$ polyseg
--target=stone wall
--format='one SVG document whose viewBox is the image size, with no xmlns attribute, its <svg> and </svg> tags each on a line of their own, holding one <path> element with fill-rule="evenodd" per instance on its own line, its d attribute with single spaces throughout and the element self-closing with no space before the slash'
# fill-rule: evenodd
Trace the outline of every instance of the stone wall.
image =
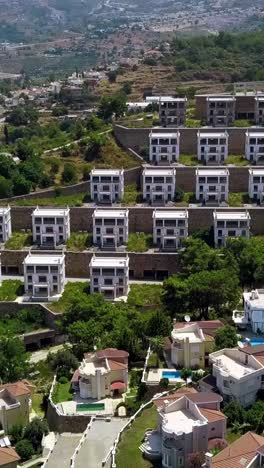
<svg viewBox="0 0 264 468">
<path fill-rule="evenodd" d="M 91 416 L 83 415 L 76 415 L 72 416 L 60 415 L 56 412 L 55 408 L 52 407 L 50 403 L 48 403 L 47 415 L 46 415 L 49 426 L 50 431 L 61 433 L 67 432 L 76 433 L 83 433 L 85 430 L 91 419 Z"/>
<path fill-rule="evenodd" d="M 37 303 L 22 303 L 2 301 L 0 304 L 0 318 L 4 317 L 7 315 L 11 316 L 15 316 L 23 309 L 31 309 L 29 308 L 41 310 L 44 315 L 44 319 L 46 326 L 56 330 L 57 328 L 56 322 L 62 314 L 55 313 L 48 309 L 45 305 Z"/>
</svg>

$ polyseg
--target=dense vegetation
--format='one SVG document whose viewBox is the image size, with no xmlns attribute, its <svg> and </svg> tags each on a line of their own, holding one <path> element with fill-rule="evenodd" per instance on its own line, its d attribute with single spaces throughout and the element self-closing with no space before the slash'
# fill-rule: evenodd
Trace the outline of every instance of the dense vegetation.
<svg viewBox="0 0 264 468">
<path fill-rule="evenodd" d="M 221 32 L 217 35 L 180 37 L 176 35 L 171 44 L 171 51 L 170 56 L 166 59 L 167 63 L 174 65 L 180 79 L 188 81 L 190 80 L 219 79 L 222 81 L 243 81 L 264 80 L 264 31 L 259 32 L 241 33 L 233 34 L 226 32 Z"/>
</svg>

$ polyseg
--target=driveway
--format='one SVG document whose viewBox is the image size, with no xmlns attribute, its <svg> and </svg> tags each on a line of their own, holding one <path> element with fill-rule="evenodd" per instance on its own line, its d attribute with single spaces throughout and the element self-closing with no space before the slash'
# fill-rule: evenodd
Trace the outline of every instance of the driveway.
<svg viewBox="0 0 264 468">
<path fill-rule="evenodd" d="M 124 418 L 124 419 L 113 418 L 109 423 L 103 420 L 98 420 L 94 421 L 86 439 L 82 446 L 76 459 L 75 468 L 83 468 L 86 466 L 93 468 L 102 468 L 102 461 L 106 456 L 111 448 L 118 433 L 123 427 L 127 423 L 128 419 Z"/>
<path fill-rule="evenodd" d="M 47 463 L 46 468 L 70 468 L 70 461 L 79 442 L 82 434 L 64 433 L 59 436 L 58 441 L 54 448 L 52 453 Z M 84 464 L 83 467 L 87 465 Z"/>
</svg>

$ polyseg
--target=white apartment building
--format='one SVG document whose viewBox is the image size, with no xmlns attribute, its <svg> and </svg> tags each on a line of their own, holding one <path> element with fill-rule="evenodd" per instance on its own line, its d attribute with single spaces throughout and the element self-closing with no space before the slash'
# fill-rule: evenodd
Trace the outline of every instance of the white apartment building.
<svg viewBox="0 0 264 468">
<path fill-rule="evenodd" d="M 124 194 L 124 169 L 92 169 L 90 176 L 90 192 L 92 200 L 98 203 L 104 203 L 106 204 L 118 202 L 123 198 Z"/>
<path fill-rule="evenodd" d="M 0 208 L 0 242 L 5 242 L 10 238 L 12 234 L 11 223 L 11 209 L 8 205 L 8 207 L 4 207 Z"/>
<path fill-rule="evenodd" d="M 263 356 L 255 355 L 254 357 L 254 349 L 247 349 L 250 348 L 255 348 L 252 346 L 240 349 L 235 348 L 231 349 L 224 349 L 213 353 L 208 356 L 213 366 L 213 375 L 216 380 L 216 385 L 223 397 L 224 401 L 237 400 L 244 406 L 248 406 L 254 403 L 258 390 L 264 388 L 264 375 Z"/>
<path fill-rule="evenodd" d="M 161 133 L 156 131 L 152 131 L 149 136 L 150 143 L 149 148 L 149 159 L 152 164 L 163 165 L 161 164 L 169 165 L 178 161 L 179 159 L 180 132 L 171 132 Z"/>
<path fill-rule="evenodd" d="M 261 203 L 259 204 L 263 204 L 264 200 L 264 169 L 249 169 L 249 185 L 248 189 L 249 197 L 255 201 Z"/>
<path fill-rule="evenodd" d="M 171 168 L 158 169 L 150 167 L 145 167 L 142 174 L 143 180 L 143 197 L 145 201 L 154 204 L 159 204 L 163 205 L 170 201 L 174 201 L 173 200 L 175 196 L 176 180 L 176 170 Z"/>
<path fill-rule="evenodd" d="M 255 121 L 256 125 L 264 126 L 264 96 L 256 96 L 255 99 Z"/>
<path fill-rule="evenodd" d="M 229 194 L 229 173 L 228 169 L 223 168 L 219 169 L 204 169 L 198 168 L 196 171 L 196 199 L 201 202 L 206 204 L 208 203 L 219 204 L 222 202 L 227 202 Z"/>
<path fill-rule="evenodd" d="M 183 242 L 188 236 L 188 210 L 173 210 L 167 211 L 155 210 L 153 213 L 153 238 L 154 244 L 158 245 L 162 250 L 176 250 L 182 247 Z"/>
<path fill-rule="evenodd" d="M 228 154 L 228 142 L 229 136 L 227 132 L 217 132 L 211 133 L 202 131 L 198 131 L 197 136 L 197 145 L 198 160 L 202 162 L 207 165 L 218 165 L 223 164 L 227 160 Z"/>
<path fill-rule="evenodd" d="M 129 213 L 127 209 L 119 210 L 108 210 L 96 209 L 93 214 L 93 243 L 103 249 L 115 249 L 119 246 L 123 245 L 127 242 L 128 238 L 129 229 L 128 227 Z"/>
<path fill-rule="evenodd" d="M 110 300 L 114 300 L 120 297 L 127 296 L 128 292 L 129 274 L 129 257 L 99 257 L 93 256 L 90 263 L 90 287 L 91 293 L 99 293 L 104 294 L 105 298 Z"/>
<path fill-rule="evenodd" d="M 228 238 L 237 237 L 244 237 L 249 239 L 250 235 L 250 215 L 248 211 L 240 212 L 233 212 L 229 211 L 225 212 L 220 212 L 214 211 L 214 236 L 215 246 L 224 246 Z"/>
<path fill-rule="evenodd" d="M 33 242 L 41 246 L 54 247 L 61 244 L 65 243 L 69 239 L 70 235 L 70 212 L 69 208 L 50 209 L 42 208 L 37 207 L 32 214 L 32 226 Z"/>
<path fill-rule="evenodd" d="M 169 96 L 161 96 L 159 100 L 159 113 L 160 125 L 163 127 L 176 127 L 185 125 L 186 118 L 186 114 L 187 98 L 176 98 Z"/>
<path fill-rule="evenodd" d="M 208 96 L 207 99 L 207 124 L 211 126 L 217 127 L 228 126 L 233 124 L 235 120 L 235 110 L 236 98 L 232 96 Z"/>
<path fill-rule="evenodd" d="M 244 311 L 242 312 L 235 310 L 233 312 L 233 321 L 236 326 L 241 329 L 246 329 L 249 325 L 254 333 L 264 333 L 264 292 L 263 288 L 258 290 L 253 290 L 250 292 L 244 292 L 243 295 Z"/>
<path fill-rule="evenodd" d="M 256 132 L 248 131 L 246 133 L 246 139 L 245 150 L 246 158 L 252 163 L 259 164 L 263 164 L 264 162 L 264 131 L 260 132 Z"/>
<path fill-rule="evenodd" d="M 24 267 L 24 283 L 25 293 L 32 297 L 32 299 L 39 300 L 50 300 L 55 299 L 63 293 L 65 282 L 65 255 L 41 255 L 29 254 L 25 259 L 23 263 Z"/>
</svg>

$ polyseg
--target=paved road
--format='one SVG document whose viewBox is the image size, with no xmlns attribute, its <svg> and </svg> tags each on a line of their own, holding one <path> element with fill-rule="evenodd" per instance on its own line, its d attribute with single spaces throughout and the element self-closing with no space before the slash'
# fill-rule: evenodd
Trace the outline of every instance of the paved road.
<svg viewBox="0 0 264 468">
<path fill-rule="evenodd" d="M 103 420 L 95 420 L 90 430 L 86 440 L 83 444 L 76 459 L 75 467 L 78 468 L 90 467 L 93 468 L 102 468 L 102 460 L 105 458 L 113 444 L 114 441 L 118 433 L 127 422 L 127 419 L 123 419 L 113 418 L 110 423 Z"/>
<path fill-rule="evenodd" d="M 49 348 L 37 351 L 32 353 L 30 357 L 30 363 L 37 363 L 41 361 L 46 360 L 48 354 L 51 353 L 55 353 L 57 352 L 65 346 L 65 344 L 61 344 L 61 345 L 54 346 Z"/>
<path fill-rule="evenodd" d="M 46 468 L 70 468 L 70 460 L 73 455 L 81 437 L 81 434 L 62 433 L 59 437 L 57 444 L 56 444 L 52 453 L 47 463 Z M 87 467 L 87 459 L 85 463 L 82 468 Z M 90 465 L 92 468 L 93 465 Z"/>
</svg>

